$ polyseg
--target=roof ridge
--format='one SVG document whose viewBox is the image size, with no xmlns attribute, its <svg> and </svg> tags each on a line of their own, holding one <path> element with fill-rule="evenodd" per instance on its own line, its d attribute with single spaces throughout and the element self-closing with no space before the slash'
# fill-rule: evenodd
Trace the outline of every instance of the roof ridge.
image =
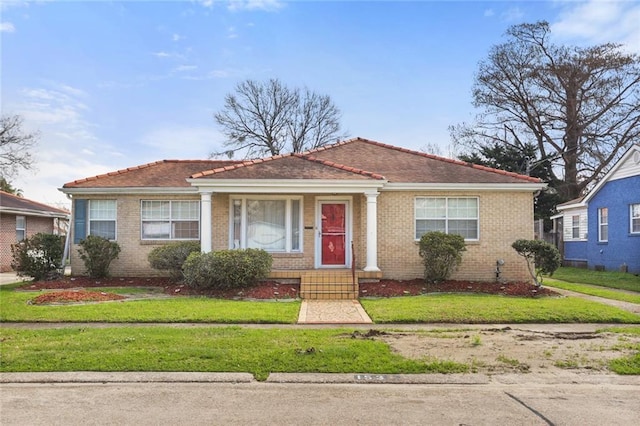
<svg viewBox="0 0 640 426">
<path fill-rule="evenodd" d="M 256 164 L 267 162 L 281 158 L 287 157 L 293 155 L 293 153 L 286 154 L 280 154 L 269 157 L 246 160 L 241 160 L 238 164 L 207 170 L 193 174 L 189 178 L 199 178 L 230 170 L 233 170 L 247 167 L 251 165 Z"/>
<path fill-rule="evenodd" d="M 43 203 L 26 198 L 17 196 L 17 195 L 4 191 L 0 190 L 0 193 L 4 196 L 9 196 L 15 199 L 28 203 L 47 208 L 50 211 L 57 211 L 62 213 L 69 214 L 69 211 L 51 206 Z"/>
<path fill-rule="evenodd" d="M 309 155 L 297 154 L 293 154 L 299 157 L 308 161 L 312 161 L 326 166 L 353 173 L 374 178 L 375 179 L 383 180 L 386 179 L 383 175 L 350 166 L 345 165 L 327 160 L 323 160 Z"/>
<path fill-rule="evenodd" d="M 463 161 L 421 152 L 405 148 L 383 143 L 360 137 L 357 137 L 329 145 L 321 147 L 308 151 L 308 153 L 319 152 L 347 144 L 357 142 L 362 142 L 409 154 L 416 155 L 435 160 L 469 167 L 476 169 L 525 180 L 537 183 L 542 181 L 538 178 L 493 168 Z"/>
</svg>

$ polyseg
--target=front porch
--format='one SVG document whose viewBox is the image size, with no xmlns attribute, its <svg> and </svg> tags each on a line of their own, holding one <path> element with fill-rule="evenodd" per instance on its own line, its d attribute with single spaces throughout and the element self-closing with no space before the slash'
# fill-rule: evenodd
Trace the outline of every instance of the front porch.
<svg viewBox="0 0 640 426">
<path fill-rule="evenodd" d="M 382 279 L 382 271 L 373 271 L 342 269 L 323 269 L 301 270 L 283 270 L 273 269 L 269 275 L 269 279 L 284 279 L 299 280 L 300 284 L 300 298 L 305 299 L 344 300 L 350 300 L 357 299 L 359 294 L 359 279 Z"/>
</svg>

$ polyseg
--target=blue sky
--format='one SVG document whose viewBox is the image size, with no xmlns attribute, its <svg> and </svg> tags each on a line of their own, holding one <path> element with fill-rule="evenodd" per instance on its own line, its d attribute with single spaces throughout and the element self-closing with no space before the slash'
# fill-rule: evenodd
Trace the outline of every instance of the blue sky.
<svg viewBox="0 0 640 426">
<path fill-rule="evenodd" d="M 71 204 L 57 189 L 69 181 L 163 159 L 201 159 L 221 148 L 224 140 L 212 117 L 223 106 L 224 97 L 242 80 L 278 78 L 288 86 L 305 87 L 330 96 L 342 112 L 342 124 L 348 134 L 418 150 L 435 145 L 443 156 L 451 155 L 448 126 L 472 119 L 471 90 L 477 66 L 493 45 L 503 42 L 505 29 L 514 24 L 548 20 L 556 42 L 583 45 L 611 42 L 624 43 L 630 51 L 640 52 L 640 3 L 636 1 L 406 1 L 304 1 L 288 2 L 272 0 L 210 1 L 46 1 L 28 2 L 3 0 L 0 7 L 2 113 L 23 115 L 27 129 L 40 131 L 36 172 L 25 171 L 12 182 L 28 198 L 61 207 Z"/>
</svg>

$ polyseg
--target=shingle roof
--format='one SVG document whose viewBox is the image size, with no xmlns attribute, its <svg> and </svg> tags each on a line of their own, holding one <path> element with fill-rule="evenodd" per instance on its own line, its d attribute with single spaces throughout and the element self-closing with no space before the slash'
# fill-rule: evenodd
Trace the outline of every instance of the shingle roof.
<svg viewBox="0 0 640 426">
<path fill-rule="evenodd" d="M 20 197 L 14 195 L 0 190 L 0 211 L 5 211 L 10 210 L 13 212 L 21 211 L 25 213 L 25 215 L 29 212 L 51 215 L 55 217 L 62 216 L 66 216 L 70 213 L 68 211 L 50 206 L 34 201 Z"/>
<path fill-rule="evenodd" d="M 214 169 L 239 163 L 238 161 L 212 160 L 163 160 L 100 175 L 77 180 L 64 184 L 63 188 L 111 188 L 134 187 L 191 187 L 186 178 L 201 171 Z"/>
<path fill-rule="evenodd" d="M 393 183 L 483 183 L 494 184 L 527 183 L 541 183 L 539 179 L 415 151 L 360 138 L 356 138 L 302 153 L 282 155 L 260 159 L 244 161 L 204 160 L 165 160 L 125 169 L 114 172 L 66 183 L 62 188 L 182 187 L 190 187 L 187 178 L 202 179 L 256 179 L 260 180 L 279 179 L 358 180 L 387 180 Z"/>
<path fill-rule="evenodd" d="M 356 138 L 310 151 L 304 154 L 317 158 L 350 165 L 365 170 L 373 171 L 385 177 L 389 182 L 398 183 L 510 183 L 541 182 L 538 178 L 513 173 L 411 150 L 360 138 Z"/>
<path fill-rule="evenodd" d="M 344 179 L 350 180 L 373 179 L 385 179 L 381 175 L 352 167 L 300 154 L 289 154 L 248 161 L 195 174 L 190 177 L 195 178 L 250 179 Z"/>
</svg>

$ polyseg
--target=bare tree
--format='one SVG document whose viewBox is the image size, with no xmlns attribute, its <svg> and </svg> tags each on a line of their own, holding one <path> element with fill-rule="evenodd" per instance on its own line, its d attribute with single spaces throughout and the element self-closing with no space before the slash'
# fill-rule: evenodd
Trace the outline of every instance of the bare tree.
<svg viewBox="0 0 640 426">
<path fill-rule="evenodd" d="M 549 168 L 552 178 L 560 183 L 556 189 L 564 200 L 578 197 L 585 189 L 598 180 L 630 145 L 640 140 L 640 59 L 639 55 L 623 53 L 621 45 L 609 43 L 586 48 L 555 45 L 549 42 L 550 27 L 545 21 L 532 24 L 520 24 L 508 29 L 509 42 L 492 47 L 487 59 L 480 63 L 473 90 L 474 106 L 481 110 L 472 125 L 464 123 L 450 128 L 454 142 L 471 149 L 497 144 L 505 144 L 523 151 L 528 144 L 535 144 L 538 156 L 530 166 L 543 165 Z M 555 164 L 562 167 L 552 167 L 548 164 Z"/>
<path fill-rule="evenodd" d="M 22 126 L 23 120 L 21 116 L 17 115 L 2 115 L 0 118 L 0 177 L 6 179 L 16 176 L 20 168 L 27 169 L 31 169 L 34 165 L 34 160 L 30 151 L 37 145 L 39 133 L 27 133 L 23 131 Z"/>
<path fill-rule="evenodd" d="M 223 153 L 231 157 L 238 151 L 243 151 L 246 157 L 265 155 L 276 155 L 286 152 L 300 152 L 322 146 L 345 136 L 340 133 L 340 110 L 334 105 L 329 96 L 318 94 L 307 89 L 288 88 L 275 78 L 265 82 L 247 80 L 238 84 L 233 94 L 226 94 L 224 108 L 215 114 L 214 119 L 228 139 L 224 146 L 229 149 L 222 152 L 212 153 L 212 157 Z"/>
</svg>

